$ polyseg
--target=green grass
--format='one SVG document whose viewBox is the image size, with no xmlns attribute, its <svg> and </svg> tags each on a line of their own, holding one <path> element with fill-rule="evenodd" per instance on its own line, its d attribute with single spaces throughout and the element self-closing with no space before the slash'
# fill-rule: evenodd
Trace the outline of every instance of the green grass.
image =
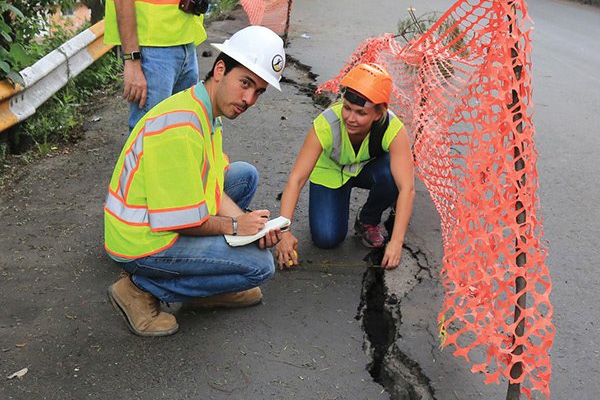
<svg viewBox="0 0 600 400">
<path fill-rule="evenodd" d="M 207 22 L 222 20 L 226 18 L 239 4 L 239 0 L 216 0 L 211 2 L 211 7 L 205 18 Z"/>
</svg>

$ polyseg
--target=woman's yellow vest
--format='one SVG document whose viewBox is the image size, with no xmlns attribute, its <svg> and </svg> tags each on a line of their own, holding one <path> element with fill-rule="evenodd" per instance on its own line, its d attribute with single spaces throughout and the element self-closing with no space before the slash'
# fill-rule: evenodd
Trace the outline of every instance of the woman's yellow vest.
<svg viewBox="0 0 600 400">
<path fill-rule="evenodd" d="M 371 136 L 370 132 L 363 141 L 357 154 L 350 141 L 349 135 L 341 117 L 342 103 L 338 103 L 323 112 L 314 120 L 313 125 L 316 134 L 322 146 L 323 150 L 310 176 L 310 182 L 334 189 L 339 188 L 351 178 L 357 176 L 365 165 L 372 159 L 369 153 L 369 143 Z M 404 124 L 395 115 L 392 111 L 388 110 L 389 118 L 389 125 L 383 136 L 381 145 L 385 152 L 389 152 L 390 144 Z"/>
<path fill-rule="evenodd" d="M 224 174 L 229 161 L 222 151 L 222 135 L 219 118 L 213 129 L 210 100 L 204 86 L 200 83 L 194 87 L 170 97 L 155 107 L 135 126 L 120 155 L 112 176 L 105 205 L 105 248 L 114 258 L 121 260 L 136 259 L 156 253 L 171 246 L 179 236 L 174 230 L 201 225 L 209 216 L 218 214 L 224 183 Z"/>
<path fill-rule="evenodd" d="M 197 46 L 205 40 L 207 35 L 203 25 L 204 15 L 198 16 L 178 10 L 179 0 L 135 0 L 135 5 L 137 25 L 138 42 L 140 46 L 165 47 L 193 43 Z M 121 45 L 119 34 L 114 0 L 106 0 L 105 13 L 105 27 L 104 42 L 108 44 Z"/>
</svg>

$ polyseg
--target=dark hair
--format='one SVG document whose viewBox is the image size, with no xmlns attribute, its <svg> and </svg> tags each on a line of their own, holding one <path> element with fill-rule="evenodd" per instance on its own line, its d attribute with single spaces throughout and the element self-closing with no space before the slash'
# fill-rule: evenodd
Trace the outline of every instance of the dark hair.
<svg viewBox="0 0 600 400">
<path fill-rule="evenodd" d="M 234 68 L 242 64 L 231 57 L 226 54 L 222 52 L 216 58 L 210 71 L 206 75 L 204 80 L 207 81 L 212 78 L 214 69 L 216 65 L 219 61 L 223 61 L 225 65 L 225 75 L 229 72 Z"/>
</svg>

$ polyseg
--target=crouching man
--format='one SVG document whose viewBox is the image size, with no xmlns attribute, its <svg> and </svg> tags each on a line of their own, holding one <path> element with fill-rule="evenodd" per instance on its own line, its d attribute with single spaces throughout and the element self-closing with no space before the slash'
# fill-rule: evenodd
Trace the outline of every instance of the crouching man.
<svg viewBox="0 0 600 400">
<path fill-rule="evenodd" d="M 269 249 L 280 240 L 280 230 L 272 230 L 256 244 L 231 248 L 225 241 L 223 234 L 253 235 L 263 228 L 269 217 L 269 210 L 246 211 L 257 188 L 258 174 L 252 165 L 242 162 L 230 163 L 222 150 L 221 117 L 235 119 L 255 103 L 269 84 L 281 91 L 279 83 L 285 60 L 283 41 L 271 30 L 257 25 L 240 30 L 222 44 L 212 44 L 220 53 L 205 81 L 168 98 L 150 110 L 135 126 L 120 155 L 112 176 L 104 210 L 106 251 L 128 274 L 108 288 L 108 295 L 113 305 L 121 313 L 132 333 L 143 336 L 164 336 L 174 334 L 179 328 L 174 315 L 160 311 L 160 302 L 183 302 L 199 307 L 244 307 L 258 304 L 263 296 L 259 286 L 274 274 L 274 261 Z"/>
</svg>

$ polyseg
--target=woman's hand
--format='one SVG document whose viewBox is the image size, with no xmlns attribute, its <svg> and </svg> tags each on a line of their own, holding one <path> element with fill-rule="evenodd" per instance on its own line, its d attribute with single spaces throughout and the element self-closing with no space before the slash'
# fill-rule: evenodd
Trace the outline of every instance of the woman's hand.
<svg viewBox="0 0 600 400">
<path fill-rule="evenodd" d="M 275 248 L 275 258 L 280 270 L 282 270 L 285 268 L 290 268 L 298 264 L 297 252 L 296 251 L 298 243 L 297 239 L 291 232 L 287 231 L 281 233 L 281 239 Z"/>
<path fill-rule="evenodd" d="M 397 243 L 389 242 L 386 247 L 383 259 L 382 260 L 381 265 L 384 269 L 389 270 L 394 269 L 398 267 L 400 262 L 402 251 L 402 243 Z"/>
</svg>

